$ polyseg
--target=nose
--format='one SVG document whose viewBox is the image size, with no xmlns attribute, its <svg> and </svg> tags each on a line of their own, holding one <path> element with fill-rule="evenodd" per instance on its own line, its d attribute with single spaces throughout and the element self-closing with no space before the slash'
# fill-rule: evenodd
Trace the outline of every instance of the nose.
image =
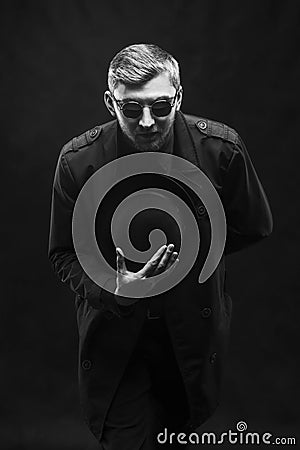
<svg viewBox="0 0 300 450">
<path fill-rule="evenodd" d="M 153 125 L 155 124 L 155 120 L 153 118 L 151 113 L 150 108 L 145 106 L 143 109 L 142 115 L 139 121 L 139 125 L 144 128 L 149 128 Z"/>
</svg>

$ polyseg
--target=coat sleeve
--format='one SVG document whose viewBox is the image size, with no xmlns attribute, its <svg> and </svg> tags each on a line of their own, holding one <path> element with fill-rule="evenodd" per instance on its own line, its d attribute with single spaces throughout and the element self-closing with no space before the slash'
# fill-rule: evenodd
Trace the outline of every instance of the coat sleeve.
<svg viewBox="0 0 300 450">
<path fill-rule="evenodd" d="M 98 309 L 108 310 L 119 316 L 126 316 L 133 309 L 129 306 L 119 306 L 114 295 L 99 286 L 90 279 L 83 269 L 76 255 L 72 237 L 72 221 L 73 211 L 77 197 L 79 193 L 79 189 L 73 176 L 67 161 L 66 155 L 62 151 L 59 157 L 55 172 L 52 191 L 50 225 L 48 255 L 50 262 L 55 273 L 62 282 L 67 284 L 74 293 L 87 300 L 92 307 Z M 109 278 L 104 285 L 108 284 L 112 285 L 116 280 Z"/>
<path fill-rule="evenodd" d="M 227 225 L 227 236 L 225 248 L 225 255 L 236 252 L 256 243 L 270 235 L 273 227 L 272 213 L 265 193 L 242 139 L 238 136 L 238 140 L 233 150 L 233 153 L 226 170 L 223 188 L 223 196 Z"/>
</svg>

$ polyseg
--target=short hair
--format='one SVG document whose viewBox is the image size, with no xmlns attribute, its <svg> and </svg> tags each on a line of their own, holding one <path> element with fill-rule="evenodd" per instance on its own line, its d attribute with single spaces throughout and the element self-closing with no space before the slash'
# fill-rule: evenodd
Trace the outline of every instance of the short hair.
<svg viewBox="0 0 300 450">
<path fill-rule="evenodd" d="M 152 44 L 133 44 L 123 49 L 115 55 L 110 63 L 108 73 L 108 85 L 109 89 L 112 93 L 119 83 L 127 85 L 135 85 L 139 86 L 149 81 L 156 76 L 164 72 L 168 72 L 172 84 L 177 90 L 180 85 L 180 80 L 179 65 L 175 58 L 167 52 L 156 45 Z"/>
</svg>

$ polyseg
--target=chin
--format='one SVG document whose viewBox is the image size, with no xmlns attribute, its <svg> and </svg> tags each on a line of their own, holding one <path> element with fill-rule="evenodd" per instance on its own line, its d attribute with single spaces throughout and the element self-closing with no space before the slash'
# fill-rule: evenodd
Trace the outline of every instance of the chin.
<svg viewBox="0 0 300 450">
<path fill-rule="evenodd" d="M 149 152 L 156 152 L 160 150 L 162 146 L 156 146 L 152 144 L 150 145 L 136 145 L 135 148 L 139 151 L 144 152 L 148 151 Z"/>
<path fill-rule="evenodd" d="M 141 151 L 146 152 L 144 151 L 154 152 L 161 151 L 159 150 L 163 147 L 164 143 L 165 142 L 160 139 L 158 141 L 154 142 L 144 143 L 140 143 L 135 141 L 134 144 L 135 148 L 139 151 Z"/>
</svg>

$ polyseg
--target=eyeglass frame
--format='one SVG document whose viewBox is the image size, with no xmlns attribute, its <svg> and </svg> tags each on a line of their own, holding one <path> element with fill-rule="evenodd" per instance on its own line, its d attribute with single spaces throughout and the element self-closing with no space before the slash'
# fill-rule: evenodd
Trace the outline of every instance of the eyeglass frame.
<svg viewBox="0 0 300 450">
<path fill-rule="evenodd" d="M 149 104 L 142 105 L 138 102 L 133 100 L 125 101 L 122 104 L 122 100 L 117 100 L 112 92 L 110 92 L 114 101 L 115 101 L 118 107 L 124 116 L 124 117 L 135 120 L 141 117 L 144 107 L 149 107 L 152 114 L 152 106 L 157 102 L 165 102 L 170 104 L 171 108 L 172 109 L 175 104 L 176 100 L 178 94 L 180 89 L 176 89 L 175 95 L 168 100 L 164 99 L 159 100 L 159 99 L 154 101 L 153 103 L 149 105 Z M 124 106 L 129 103 L 133 103 L 138 104 L 141 108 L 141 114 L 136 118 L 130 118 L 126 116 L 125 115 L 122 110 Z M 171 112 L 168 115 L 164 116 L 156 116 L 154 113 L 153 115 L 158 118 L 164 118 L 168 116 Z"/>
</svg>

